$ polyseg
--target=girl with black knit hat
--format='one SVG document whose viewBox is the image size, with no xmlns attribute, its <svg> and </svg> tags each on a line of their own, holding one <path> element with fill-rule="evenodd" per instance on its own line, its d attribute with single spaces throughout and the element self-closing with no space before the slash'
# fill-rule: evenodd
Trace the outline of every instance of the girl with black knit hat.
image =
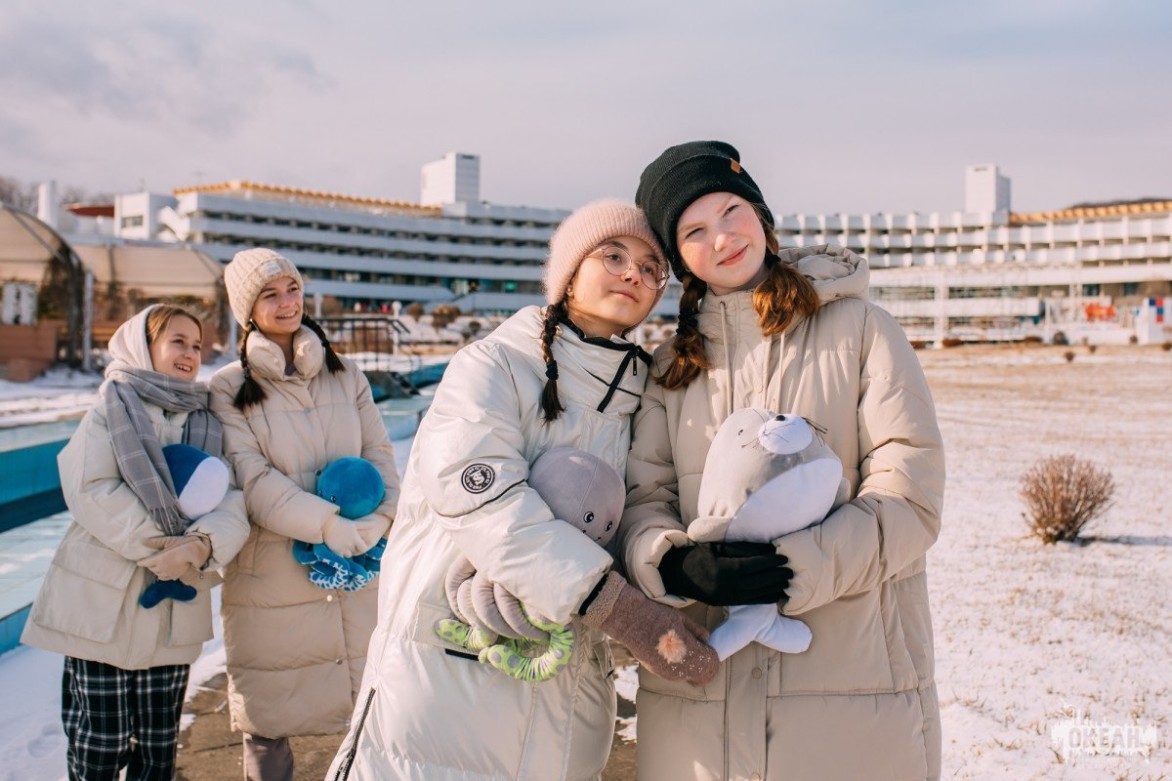
<svg viewBox="0 0 1172 781">
<path fill-rule="evenodd" d="M 929 391 L 918 362 L 900 327 L 884 310 L 866 301 L 867 260 L 841 247 L 825 246 L 780 250 L 770 211 L 734 147 L 718 141 L 700 141 L 670 147 L 643 171 L 636 195 L 683 286 L 677 334 L 655 354 L 654 375 L 636 420 L 628 463 L 628 499 L 619 534 L 628 577 L 653 599 L 677 606 L 705 627 L 721 624 L 727 604 L 771 604 L 808 624 L 814 639 L 804 654 L 782 654 L 754 643 L 725 660 L 719 686 L 705 687 L 665 679 L 644 667 L 637 696 L 639 778 L 729 779 L 938 778 L 940 770 L 940 728 L 925 575 L 925 554 L 939 533 L 944 473 L 942 444 Z M 701 475 L 712 437 L 734 409 L 757 407 L 804 416 L 826 430 L 824 438 L 839 457 L 853 497 L 819 524 L 761 545 L 691 544 L 685 529 L 696 517 Z"/>
<path fill-rule="evenodd" d="M 527 481 L 530 465 L 545 452 L 562 446 L 585 450 L 622 472 L 629 445 L 630 424 L 646 383 L 649 356 L 623 336 L 649 315 L 667 283 L 668 268 L 644 216 L 633 205 L 599 200 L 569 215 L 553 236 L 544 277 L 548 306 L 522 309 L 487 336 L 454 356 L 416 437 L 406 474 L 394 535 L 383 563 L 379 623 L 372 639 L 363 688 L 350 731 L 329 773 L 330 779 L 586 779 L 600 776 L 612 743 L 616 705 L 607 635 L 619 640 L 664 678 L 706 684 L 718 667 L 714 652 L 703 641 L 708 634 L 683 619 L 680 612 L 647 599 L 614 571 L 612 555 L 568 522 L 558 519 Z M 437 634 L 436 625 L 453 616 L 444 588 L 448 568 L 463 555 L 486 577 L 533 612 L 576 630 L 570 663 L 555 677 L 539 683 L 520 681 L 481 661 Z M 657 649 L 661 637 L 669 637 L 666 656 Z"/>
<path fill-rule="evenodd" d="M 377 588 L 372 583 L 358 591 L 328 590 L 312 584 L 291 552 L 292 542 L 323 543 L 343 557 L 353 557 L 373 547 L 389 531 L 398 496 L 398 478 L 392 448 L 364 373 L 350 361 L 335 354 L 322 328 L 304 312 L 303 279 L 291 261 L 267 248 L 239 251 L 225 269 L 225 283 L 232 312 L 243 329 L 239 361 L 219 370 L 210 383 L 213 413 L 223 422 L 225 452 L 242 487 L 252 529 L 247 545 L 225 573 L 222 606 L 232 720 L 244 733 L 245 779 L 293 779 L 293 759 L 289 736 L 344 733 L 361 677 L 368 640 L 376 619 Z M 387 493 L 374 513 L 353 521 L 340 517 L 338 506 L 315 495 L 316 473 L 337 458 L 363 457 L 379 469 Z"/>
</svg>

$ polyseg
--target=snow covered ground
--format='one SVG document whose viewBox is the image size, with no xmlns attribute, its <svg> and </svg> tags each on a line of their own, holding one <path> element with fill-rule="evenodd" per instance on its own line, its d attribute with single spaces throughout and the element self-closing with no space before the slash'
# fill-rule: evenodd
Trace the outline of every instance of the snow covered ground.
<svg viewBox="0 0 1172 781">
<path fill-rule="evenodd" d="M 928 558 L 944 736 L 944 779 L 1153 780 L 1172 776 L 1169 717 L 1172 713 L 1172 676 L 1168 675 L 1172 617 L 1166 603 L 1172 591 L 1172 492 L 1168 480 L 1172 457 L 1167 423 L 1172 417 L 1172 354 L 1145 348 L 1073 348 L 1075 361 L 1067 363 L 1060 348 L 963 348 L 919 353 L 933 388 L 947 448 L 949 474 L 942 534 Z M 0 658 L 0 781 L 62 778 L 64 748 L 57 715 L 60 657 L 22 647 Z M 1070 452 L 1111 470 L 1117 486 L 1115 502 L 1099 523 L 1088 528 L 1089 544 L 1045 546 L 1027 535 L 1017 491 L 1019 478 L 1039 456 Z M 192 674 L 193 687 L 223 668 L 222 644 L 210 642 Z M 634 670 L 619 670 L 619 694 L 634 698 Z M 1093 739 L 1106 740 L 1107 755 L 1090 755 L 1084 751 Z M 395 442 L 401 468 L 405 463 L 411 440 Z M 636 718 L 619 725 L 624 737 L 634 737 Z M 1155 742 L 1148 755 L 1122 753 Z M 0 402 L 12 401 L 0 386 Z"/>
</svg>

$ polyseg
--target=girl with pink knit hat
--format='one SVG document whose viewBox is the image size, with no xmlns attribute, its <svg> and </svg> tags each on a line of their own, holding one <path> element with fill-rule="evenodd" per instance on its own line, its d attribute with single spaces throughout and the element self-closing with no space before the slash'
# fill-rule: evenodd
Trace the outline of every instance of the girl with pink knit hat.
<svg viewBox="0 0 1172 781">
<path fill-rule="evenodd" d="M 641 210 L 624 202 L 607 200 L 587 204 L 566 218 L 553 236 L 544 278 L 548 306 L 523 308 L 484 339 L 467 346 L 453 358 L 416 437 L 405 477 L 394 534 L 383 562 L 379 620 L 352 725 L 328 775 L 332 779 L 429 779 L 452 778 L 579 779 L 599 777 L 612 743 L 616 707 L 608 635 L 621 642 L 660 676 L 704 684 L 719 666 L 705 633 L 673 609 L 648 600 L 614 571 L 612 554 L 553 512 L 528 481 L 531 466 L 546 451 L 567 447 L 586 451 L 623 474 L 631 429 L 648 374 L 648 354 L 624 337 L 652 311 L 667 283 L 668 265 Z M 520 601 L 528 613 L 574 629 L 574 646 L 568 665 L 555 676 L 537 683 L 519 680 L 484 662 L 435 630 L 454 613 L 445 592 L 445 573 L 464 556 L 502 592 Z"/>
</svg>

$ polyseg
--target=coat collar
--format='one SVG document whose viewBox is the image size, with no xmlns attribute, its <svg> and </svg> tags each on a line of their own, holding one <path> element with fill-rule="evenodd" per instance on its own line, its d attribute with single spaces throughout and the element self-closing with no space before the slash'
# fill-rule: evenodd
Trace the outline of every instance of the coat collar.
<svg viewBox="0 0 1172 781">
<path fill-rule="evenodd" d="M 558 368 L 558 390 L 560 398 L 609 413 L 631 413 L 638 406 L 650 371 L 648 354 L 637 345 L 625 339 L 616 337 L 609 339 L 585 337 L 571 322 L 558 325 L 552 349 Z M 490 337 L 520 347 L 531 360 L 535 371 L 545 375 L 540 343 L 544 319 L 544 310 L 536 305 L 524 308 L 496 329 Z"/>
<path fill-rule="evenodd" d="M 291 375 L 285 374 L 285 359 L 281 348 L 259 331 L 255 330 L 247 337 L 246 348 L 249 368 L 254 375 L 275 382 L 295 380 L 308 380 L 320 373 L 324 364 L 325 352 L 320 340 L 309 328 L 302 326 L 294 336 L 293 352 L 295 373 Z"/>
</svg>

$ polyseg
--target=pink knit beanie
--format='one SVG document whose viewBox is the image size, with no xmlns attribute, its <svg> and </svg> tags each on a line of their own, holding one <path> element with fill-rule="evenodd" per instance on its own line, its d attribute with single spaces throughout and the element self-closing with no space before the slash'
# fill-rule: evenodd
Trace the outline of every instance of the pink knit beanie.
<svg viewBox="0 0 1172 781">
<path fill-rule="evenodd" d="M 585 257 L 607 240 L 623 236 L 632 236 L 647 242 L 661 262 L 666 262 L 661 247 L 642 211 L 633 205 L 616 199 L 604 199 L 591 202 L 577 209 L 562 221 L 550 241 L 550 253 L 545 269 L 543 281 L 548 305 L 556 304 L 564 298 L 570 282 Z M 663 291 L 659 290 L 656 297 L 657 303 Z"/>
</svg>

